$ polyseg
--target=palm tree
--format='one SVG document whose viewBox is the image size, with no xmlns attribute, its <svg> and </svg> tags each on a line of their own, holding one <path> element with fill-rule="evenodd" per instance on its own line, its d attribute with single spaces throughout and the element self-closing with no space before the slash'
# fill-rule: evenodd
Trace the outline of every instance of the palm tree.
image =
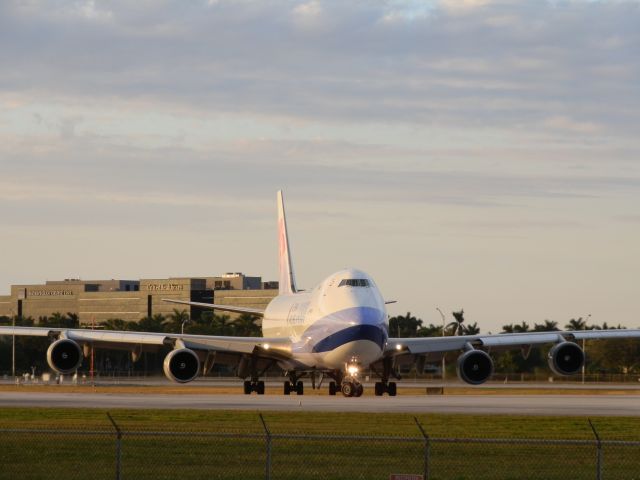
<svg viewBox="0 0 640 480">
<path fill-rule="evenodd" d="M 233 335 L 233 325 L 231 324 L 229 315 L 215 315 L 214 313 L 211 323 L 210 328 L 213 335 Z"/>
<path fill-rule="evenodd" d="M 467 325 L 464 329 L 464 334 L 467 335 L 476 335 L 480 333 L 480 329 L 477 324 L 477 322 L 475 322 L 472 324 Z"/>
<path fill-rule="evenodd" d="M 534 324 L 534 326 L 533 331 L 540 332 L 555 331 L 559 331 L 557 322 L 553 321 L 548 320 L 548 319 L 544 321 L 544 324 Z"/>
<path fill-rule="evenodd" d="M 55 312 L 47 319 L 46 326 L 57 327 L 64 327 L 65 322 L 66 318 L 59 312 Z"/>
<path fill-rule="evenodd" d="M 451 327 L 452 331 L 452 335 L 460 335 L 464 334 L 464 325 L 463 327 L 464 319 L 464 310 L 462 308 L 459 312 L 454 311 L 452 314 L 455 320 L 446 326 L 447 329 Z"/>
<path fill-rule="evenodd" d="M 442 332 L 443 328 L 442 325 L 435 325 L 430 323 L 427 327 L 421 326 L 417 332 L 417 336 L 422 337 L 438 337 L 442 336 Z"/>
<path fill-rule="evenodd" d="M 521 322 L 523 323 L 514 325 L 513 329 L 514 333 L 523 333 L 528 332 L 530 328 L 528 324 L 524 321 Z"/>
<path fill-rule="evenodd" d="M 181 310 L 174 308 L 172 313 L 168 317 L 169 321 L 166 325 L 166 331 L 177 333 L 182 331 L 182 327 L 185 323 L 190 321 L 190 317 L 185 309 Z"/>
<path fill-rule="evenodd" d="M 79 320 L 79 315 L 75 313 L 71 312 L 67 312 L 66 317 L 67 317 L 68 325 L 71 328 L 78 328 L 80 323 Z"/>
<path fill-rule="evenodd" d="M 254 315 L 243 313 L 236 318 L 233 322 L 234 333 L 239 336 L 256 337 L 261 336 L 261 328 L 256 323 L 257 317 Z"/>
<path fill-rule="evenodd" d="M 507 324 L 502 326 L 502 332 L 499 333 L 503 333 L 508 334 L 514 333 L 515 329 L 514 325 L 512 324 Z"/>
<path fill-rule="evenodd" d="M 422 325 L 422 320 L 415 317 L 408 311 L 407 314 L 403 316 L 396 316 L 389 319 L 389 329 L 391 334 L 397 334 L 398 337 L 416 337 L 418 334 L 418 330 Z"/>
<path fill-rule="evenodd" d="M 138 331 L 157 332 L 164 332 L 165 323 L 166 319 L 162 314 L 156 314 L 151 317 L 144 317 L 137 323 L 136 328 Z"/>
<path fill-rule="evenodd" d="M 122 319 L 115 318 L 113 319 L 109 319 L 105 321 L 100 322 L 99 325 L 103 327 L 107 330 L 134 330 L 132 323 L 133 324 L 137 324 L 137 322 L 129 322 Z"/>
<path fill-rule="evenodd" d="M 568 330 L 574 331 L 581 330 L 586 330 L 587 328 L 586 323 L 581 316 L 577 319 L 572 319 L 565 325 L 565 329 Z"/>
</svg>

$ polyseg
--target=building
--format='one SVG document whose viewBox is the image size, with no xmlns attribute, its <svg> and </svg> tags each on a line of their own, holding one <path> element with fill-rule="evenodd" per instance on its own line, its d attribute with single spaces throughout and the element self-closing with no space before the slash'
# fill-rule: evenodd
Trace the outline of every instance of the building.
<svg viewBox="0 0 640 480">
<path fill-rule="evenodd" d="M 210 303 L 216 303 L 264 308 L 277 293 L 277 282 L 262 282 L 261 277 L 250 277 L 237 272 L 215 277 L 181 277 L 161 279 L 121 280 L 89 280 L 69 279 L 30 285 L 11 285 L 10 295 L 0 297 L 0 316 L 10 317 L 15 315 L 37 319 L 57 313 L 78 315 L 81 324 L 89 324 L 117 318 L 128 321 L 137 321 L 144 317 L 159 314 L 166 316 L 181 306 L 162 301 L 163 298 Z M 185 306 L 192 318 L 198 318 L 204 309 Z"/>
</svg>

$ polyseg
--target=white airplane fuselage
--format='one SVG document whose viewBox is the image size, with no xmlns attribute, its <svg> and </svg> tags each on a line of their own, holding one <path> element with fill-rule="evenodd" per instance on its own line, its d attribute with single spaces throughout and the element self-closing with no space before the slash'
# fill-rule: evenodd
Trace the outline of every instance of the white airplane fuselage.
<svg viewBox="0 0 640 480">
<path fill-rule="evenodd" d="M 333 369 L 346 369 L 351 366 L 366 367 L 381 358 L 388 339 L 388 319 L 384 300 L 373 279 L 365 272 L 355 269 L 346 269 L 335 273 L 327 278 L 311 291 L 279 295 L 271 301 L 264 313 L 262 328 L 264 337 L 281 337 L 290 338 L 292 342 L 292 360 L 297 363 L 298 368 Z"/>
</svg>

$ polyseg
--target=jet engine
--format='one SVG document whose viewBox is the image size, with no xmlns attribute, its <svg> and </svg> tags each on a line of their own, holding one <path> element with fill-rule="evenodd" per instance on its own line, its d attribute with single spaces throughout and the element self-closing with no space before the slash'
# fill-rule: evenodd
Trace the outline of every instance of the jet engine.
<svg viewBox="0 0 640 480">
<path fill-rule="evenodd" d="M 558 375 L 571 375 L 577 373 L 582 367 L 584 365 L 585 357 L 583 350 L 576 343 L 565 341 L 555 345 L 548 353 L 548 363 L 551 370 Z"/>
<path fill-rule="evenodd" d="M 68 374 L 73 372 L 79 367 L 82 362 L 83 356 L 81 348 L 75 341 L 68 339 L 59 339 L 51 344 L 47 351 L 47 363 L 53 370 L 61 374 Z"/>
<path fill-rule="evenodd" d="M 164 360 L 163 369 L 166 377 L 175 382 L 182 383 L 186 383 L 192 381 L 197 377 L 200 367 L 200 362 L 196 353 L 190 349 L 184 348 L 175 349 L 168 353 Z"/>
<path fill-rule="evenodd" d="M 457 361 L 457 373 L 459 378 L 468 384 L 477 385 L 481 384 L 488 380 L 493 372 L 493 362 L 491 358 L 485 351 L 472 349 L 460 355 Z"/>
</svg>

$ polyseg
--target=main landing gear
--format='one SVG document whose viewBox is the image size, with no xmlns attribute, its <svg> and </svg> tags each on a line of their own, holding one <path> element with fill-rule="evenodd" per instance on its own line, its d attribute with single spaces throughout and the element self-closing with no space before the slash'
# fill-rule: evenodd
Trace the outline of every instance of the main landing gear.
<svg viewBox="0 0 640 480">
<path fill-rule="evenodd" d="M 381 381 L 375 383 L 375 388 L 374 390 L 375 396 L 382 396 L 385 392 L 390 396 L 396 396 L 397 392 L 397 387 L 396 382 L 389 382 L 389 378 L 393 375 L 396 379 L 400 379 L 399 375 L 396 373 L 392 367 L 392 358 L 385 358 L 383 361 L 383 369 L 382 373 L 376 372 L 381 377 Z"/>
<path fill-rule="evenodd" d="M 381 396 L 385 393 L 388 393 L 389 396 L 396 396 L 397 392 L 397 387 L 396 382 L 375 382 L 375 388 L 374 392 L 376 396 Z"/>
<path fill-rule="evenodd" d="M 264 381 L 260 381 L 259 378 L 264 375 L 266 371 L 274 362 L 269 363 L 261 370 L 258 369 L 258 358 L 252 355 L 251 357 L 243 357 L 240 362 L 238 369 L 240 378 L 245 378 L 250 377 L 250 380 L 245 380 L 243 384 L 243 390 L 244 394 L 248 395 L 255 391 L 259 395 L 264 395 L 265 391 L 265 385 Z"/>
<path fill-rule="evenodd" d="M 304 393 L 304 386 L 302 381 L 298 381 L 294 383 L 290 381 L 286 381 L 285 383 L 284 381 L 284 395 L 290 395 L 291 393 L 295 393 L 298 395 L 303 395 Z"/>
<path fill-rule="evenodd" d="M 304 395 L 304 386 L 303 381 L 299 380 L 300 376 L 293 374 L 289 374 L 289 380 L 284 382 L 284 395 L 289 395 L 292 393 L 299 395 Z"/>
<path fill-rule="evenodd" d="M 244 381 L 244 394 L 250 394 L 255 391 L 259 395 L 263 395 L 265 392 L 265 385 L 264 381 Z"/>
</svg>

